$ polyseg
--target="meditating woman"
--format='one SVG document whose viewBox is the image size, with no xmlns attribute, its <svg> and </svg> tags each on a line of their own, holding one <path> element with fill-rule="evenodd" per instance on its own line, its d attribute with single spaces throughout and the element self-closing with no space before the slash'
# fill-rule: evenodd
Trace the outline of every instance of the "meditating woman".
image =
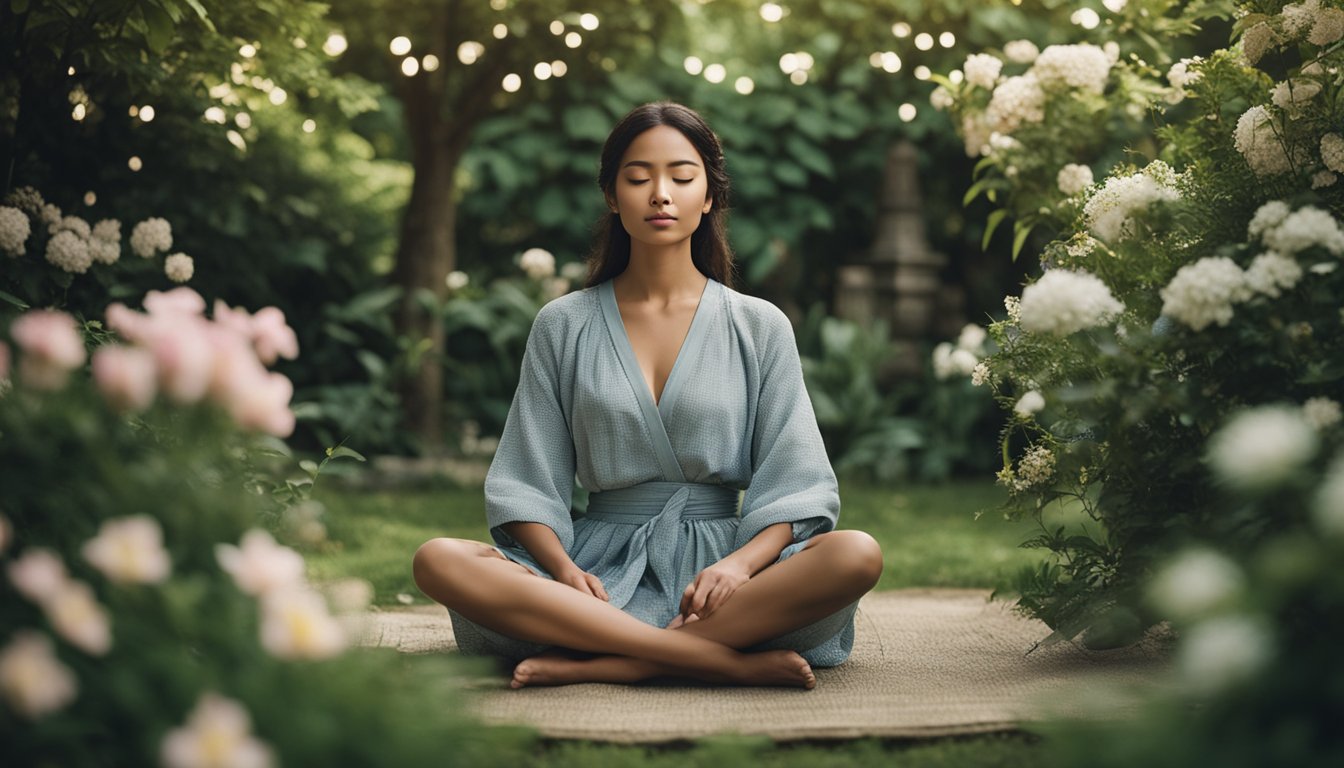
<svg viewBox="0 0 1344 768">
<path fill-rule="evenodd" d="M 792 326 L 777 306 L 732 289 L 733 262 L 725 231 L 729 184 L 719 140 L 695 111 L 662 101 L 636 108 L 616 126 L 603 147 L 598 180 L 611 213 L 590 262 L 587 286 L 544 305 L 529 333 L 518 386 L 485 485 L 486 512 L 494 545 L 441 537 L 425 543 L 414 555 L 414 577 L 421 591 L 448 608 L 460 650 L 517 659 L 512 686 L 600 681 L 629 682 L 668 676 L 738 684 L 814 687 L 813 667 L 837 666 L 851 653 L 857 602 L 880 578 L 882 555 L 874 539 L 861 531 L 836 531 L 840 497 L 803 380 Z M 571 495 L 575 474 L 590 493 L 585 511 L 571 517 Z"/>
</svg>

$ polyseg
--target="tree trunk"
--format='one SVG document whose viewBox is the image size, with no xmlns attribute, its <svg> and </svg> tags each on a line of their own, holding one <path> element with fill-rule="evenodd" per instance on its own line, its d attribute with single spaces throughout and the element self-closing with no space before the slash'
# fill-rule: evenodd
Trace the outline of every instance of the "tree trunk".
<svg viewBox="0 0 1344 768">
<path fill-rule="evenodd" d="M 437 110 L 427 106 L 436 102 L 419 85 L 425 78 L 407 78 L 407 89 L 402 98 L 413 147 L 414 182 L 403 220 L 394 273 L 395 282 L 404 290 L 397 318 L 397 331 L 411 340 L 412 368 L 401 389 L 404 424 L 418 438 L 425 453 L 440 453 L 443 449 L 443 357 L 445 349 L 445 331 L 438 313 L 426 308 L 424 298 L 434 297 L 433 306 L 441 306 L 447 295 L 446 277 L 455 265 L 455 239 L 456 201 L 454 179 L 461 152 L 459 141 L 448 141 L 448 130 Z"/>
</svg>

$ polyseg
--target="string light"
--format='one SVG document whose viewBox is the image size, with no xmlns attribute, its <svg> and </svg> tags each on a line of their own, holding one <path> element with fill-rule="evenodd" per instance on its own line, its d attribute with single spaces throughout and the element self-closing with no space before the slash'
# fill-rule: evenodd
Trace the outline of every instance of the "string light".
<svg viewBox="0 0 1344 768">
<path fill-rule="evenodd" d="M 902 103 L 898 109 L 898 115 L 901 120 L 905 122 L 911 122 L 917 115 L 917 109 L 915 105 L 910 103 Z"/>
<path fill-rule="evenodd" d="M 87 191 L 84 197 L 84 204 L 90 207 L 96 204 L 97 195 L 92 191 Z"/>
<path fill-rule="evenodd" d="M 780 21 L 783 15 L 783 8 L 775 3 L 769 2 L 763 4 L 760 8 L 760 16 L 767 22 L 772 23 Z"/>
<path fill-rule="evenodd" d="M 590 31 L 596 30 L 599 25 L 599 19 L 594 13 L 585 13 L 580 16 L 580 26 L 584 29 Z"/>
<path fill-rule="evenodd" d="M 395 56 L 403 56 L 410 52 L 412 44 L 408 37 L 404 36 L 397 36 L 390 41 L 389 48 L 391 53 Z"/>
<path fill-rule="evenodd" d="M 783 73 L 790 74 L 799 68 L 798 56 L 794 53 L 785 53 L 780 57 L 779 65 Z"/>
<path fill-rule="evenodd" d="M 155 109 L 151 106 L 147 105 L 139 109 L 139 117 L 142 121 L 147 123 L 152 121 L 155 116 Z"/>
<path fill-rule="evenodd" d="M 684 61 L 684 67 L 687 73 L 693 76 L 699 75 L 704 69 L 704 63 L 700 58 L 693 56 L 688 56 Z"/>
<path fill-rule="evenodd" d="M 459 45 L 457 51 L 457 55 L 460 61 L 465 65 L 470 65 L 475 63 L 485 51 L 484 45 L 475 41 L 466 41 Z"/>
<path fill-rule="evenodd" d="M 243 137 L 237 132 L 233 130 L 226 131 L 226 136 L 230 143 L 232 144 L 241 151 L 246 151 L 247 146 Z"/>
<path fill-rule="evenodd" d="M 552 34 L 558 36 L 564 33 L 564 23 L 558 19 L 552 21 L 549 26 L 549 29 Z"/>
<path fill-rule="evenodd" d="M 212 106 L 205 110 L 203 117 L 208 122 L 224 125 L 227 121 L 226 113 L 223 109 L 217 106 Z"/>
<path fill-rule="evenodd" d="M 954 46 L 956 41 L 955 35 L 951 32 L 944 32 L 939 35 L 939 44 L 945 48 L 950 48 Z"/>
<path fill-rule="evenodd" d="M 572 49 L 579 47 L 582 43 L 582 37 L 579 33 L 571 31 L 565 35 L 564 41 L 566 46 Z"/>
<path fill-rule="evenodd" d="M 245 58 L 251 58 L 255 56 L 257 51 L 256 47 L 250 44 L 244 44 L 239 49 L 239 55 Z"/>
<path fill-rule="evenodd" d="M 249 113 L 245 112 L 240 112 L 235 115 L 234 121 L 238 127 L 245 130 L 251 127 L 252 123 L 252 120 Z"/>
<path fill-rule="evenodd" d="M 302 125 L 302 130 L 306 133 L 313 133 L 316 129 L 316 122 L 312 119 L 306 119 Z"/>
<path fill-rule="evenodd" d="M 507 92 L 511 93 L 516 92 L 521 88 L 522 80 L 518 74 L 514 73 L 510 73 L 503 78 L 502 83 L 502 88 Z"/>
<path fill-rule="evenodd" d="M 128 168 L 133 172 L 137 172 L 141 170 L 143 166 L 141 159 L 137 156 L 133 156 L 128 159 Z"/>
<path fill-rule="evenodd" d="M 808 74 L 806 70 L 799 69 L 790 74 L 789 78 L 791 83 L 795 85 L 802 85 L 808 81 Z"/>
<path fill-rule="evenodd" d="M 567 72 L 567 64 L 561 60 L 555 60 L 551 62 L 551 67 L 553 76 L 558 78 L 564 76 Z"/>
<path fill-rule="evenodd" d="M 920 65 L 915 68 L 914 73 L 915 77 L 920 80 L 928 80 L 931 76 L 931 71 L 928 66 Z"/>
<path fill-rule="evenodd" d="M 553 73 L 551 65 L 549 62 L 538 62 L 534 67 L 533 74 L 539 80 L 546 80 L 550 78 Z"/>
<path fill-rule="evenodd" d="M 421 58 L 421 66 L 424 71 L 429 72 L 435 71 L 439 68 L 440 62 L 439 58 L 432 54 L 428 54 Z"/>
<path fill-rule="evenodd" d="M 323 52 L 332 57 L 339 56 L 347 50 L 348 46 L 348 41 L 341 33 L 331 33 L 323 45 Z"/>
<path fill-rule="evenodd" d="M 897 22 L 892 27 L 892 34 L 898 38 L 906 38 L 911 34 L 912 30 L 911 26 L 905 22 Z"/>
<path fill-rule="evenodd" d="M 82 103 L 77 103 L 72 110 L 72 118 L 76 121 L 82 121 L 86 115 L 86 106 Z"/>
<path fill-rule="evenodd" d="M 282 88 L 277 87 L 272 89 L 268 95 L 269 101 L 274 105 L 282 105 L 287 99 L 287 92 Z"/>
<path fill-rule="evenodd" d="M 948 77 L 949 81 L 955 84 L 963 83 L 964 77 L 962 70 L 956 69 L 949 72 Z"/>
<path fill-rule="evenodd" d="M 892 51 L 886 51 L 881 54 L 881 68 L 888 73 L 895 73 L 900 71 L 903 63 L 898 54 Z"/>
<path fill-rule="evenodd" d="M 743 76 L 736 79 L 734 86 L 736 91 L 740 94 L 745 95 L 752 93 L 754 89 L 754 81 L 749 77 Z"/>
<path fill-rule="evenodd" d="M 934 45 L 934 40 L 931 34 L 927 33 L 919 33 L 914 40 L 916 48 L 922 51 L 930 50 Z"/>
<path fill-rule="evenodd" d="M 498 23 L 493 27 L 492 32 L 493 36 L 497 39 L 504 39 L 508 34 L 508 28 L 506 24 L 502 23 Z"/>
<path fill-rule="evenodd" d="M 408 77 L 416 75 L 419 71 L 419 63 L 417 59 L 413 57 L 407 57 L 402 60 L 400 68 L 403 74 Z"/>
</svg>

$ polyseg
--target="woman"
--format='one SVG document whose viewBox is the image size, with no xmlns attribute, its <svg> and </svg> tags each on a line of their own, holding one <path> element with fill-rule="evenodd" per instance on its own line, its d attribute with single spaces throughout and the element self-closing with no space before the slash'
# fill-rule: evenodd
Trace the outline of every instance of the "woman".
<svg viewBox="0 0 1344 768">
<path fill-rule="evenodd" d="M 598 180 L 611 211 L 604 240 L 591 258 L 587 287 L 544 305 L 529 334 L 520 380 L 485 486 L 487 517 L 496 546 L 444 537 L 427 542 L 414 555 L 415 582 L 426 595 L 448 607 L 462 652 L 518 658 L 511 686 L 599 681 L 632 682 L 666 675 L 737 684 L 815 686 L 812 667 L 840 664 L 851 652 L 856 601 L 876 584 L 883 563 L 876 541 L 860 531 L 834 531 L 840 499 L 804 384 L 792 326 L 776 306 L 731 289 L 732 255 L 724 236 L 728 182 L 719 141 L 695 111 L 665 101 L 636 108 L 617 125 L 604 146 Z M 574 474 L 591 493 L 586 511 L 571 521 L 570 503 Z"/>
</svg>

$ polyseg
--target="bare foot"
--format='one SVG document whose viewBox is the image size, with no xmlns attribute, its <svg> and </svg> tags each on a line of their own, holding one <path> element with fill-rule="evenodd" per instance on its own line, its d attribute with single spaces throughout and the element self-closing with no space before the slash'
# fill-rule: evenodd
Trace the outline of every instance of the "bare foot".
<svg viewBox="0 0 1344 768">
<path fill-rule="evenodd" d="M 697 673 L 642 660 L 616 656 L 599 657 L 592 659 L 576 659 L 553 653 L 544 654 L 521 661 L 515 669 L 510 685 L 514 689 L 536 685 L 560 685 L 593 682 L 618 683 L 632 683 L 656 677 L 692 677 L 711 683 L 762 686 L 783 686 L 813 689 L 817 681 L 808 663 L 797 652 L 782 650 L 740 655 L 739 663 L 728 673 Z"/>
</svg>

